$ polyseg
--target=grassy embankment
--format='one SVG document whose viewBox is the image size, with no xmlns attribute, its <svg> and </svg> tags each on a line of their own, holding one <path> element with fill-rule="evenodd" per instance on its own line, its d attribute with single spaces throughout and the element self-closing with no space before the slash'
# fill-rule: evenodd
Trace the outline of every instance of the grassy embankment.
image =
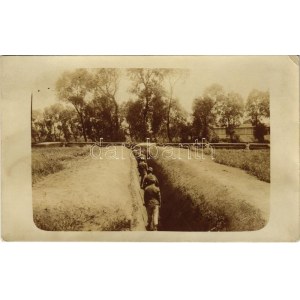
<svg viewBox="0 0 300 300">
<path fill-rule="evenodd" d="M 155 169 L 155 173 L 159 177 L 163 202 L 161 210 L 161 229 L 168 231 L 248 231 L 257 230 L 263 228 L 266 223 L 261 214 L 260 210 L 250 204 L 231 195 L 225 187 L 219 184 L 212 179 L 207 177 L 203 174 L 196 172 L 190 165 L 183 161 L 177 160 L 163 159 L 160 154 L 157 159 L 152 161 L 151 164 Z"/>
<path fill-rule="evenodd" d="M 73 159 L 80 157 L 87 156 L 89 152 L 90 147 L 86 146 L 84 147 L 60 147 L 38 148 L 32 148 L 32 183 L 35 183 L 47 175 L 55 173 L 67 167 L 69 162 Z"/>
<path fill-rule="evenodd" d="M 33 149 L 32 154 L 32 160 L 33 188 L 33 210 L 34 222 L 38 228 L 49 231 L 113 231 L 134 230 L 136 219 L 136 203 L 137 199 L 130 195 L 130 191 L 129 187 L 131 181 L 129 151 L 125 151 L 126 160 L 93 160 L 88 156 L 89 152 L 89 147 L 79 147 L 65 148 L 60 147 L 56 148 L 42 148 Z M 46 177 L 45 176 L 52 173 L 57 173 L 52 176 Z"/>
<path fill-rule="evenodd" d="M 259 179 L 266 182 L 270 182 L 270 150 L 235 150 L 219 149 L 215 149 L 215 162 L 226 165 L 239 168 L 245 170 L 250 174 L 255 176 Z"/>
</svg>

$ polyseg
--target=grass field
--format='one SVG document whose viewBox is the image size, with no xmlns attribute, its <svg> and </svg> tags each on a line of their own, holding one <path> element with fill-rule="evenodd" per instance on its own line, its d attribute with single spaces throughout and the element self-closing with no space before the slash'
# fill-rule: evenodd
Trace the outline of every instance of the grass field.
<svg viewBox="0 0 300 300">
<path fill-rule="evenodd" d="M 259 179 L 266 182 L 270 182 L 270 150 L 237 150 L 215 149 L 215 159 L 214 161 L 218 163 L 235 167 L 242 169 L 246 171 L 250 174 L 255 176 Z"/>
<path fill-rule="evenodd" d="M 55 173 L 67 167 L 68 163 L 72 159 L 89 155 L 89 147 L 87 146 L 85 147 L 62 147 L 40 148 L 32 148 L 32 182 L 33 184 L 49 174 Z"/>
</svg>

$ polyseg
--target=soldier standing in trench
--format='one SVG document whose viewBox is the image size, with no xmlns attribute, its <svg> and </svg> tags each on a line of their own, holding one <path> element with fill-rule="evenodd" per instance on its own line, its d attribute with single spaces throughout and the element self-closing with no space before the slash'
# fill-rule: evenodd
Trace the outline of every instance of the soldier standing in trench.
<svg viewBox="0 0 300 300">
<path fill-rule="evenodd" d="M 161 197 L 160 190 L 158 186 L 155 185 L 158 183 L 156 178 L 156 181 L 155 179 L 156 177 L 152 174 L 155 177 L 149 177 L 147 183 L 148 184 L 145 188 L 144 193 L 144 204 L 146 207 L 148 218 L 148 223 L 146 229 L 149 231 L 157 231 L 158 227 L 159 209 L 161 205 Z"/>
<path fill-rule="evenodd" d="M 141 177 L 141 181 L 140 184 L 141 188 L 143 188 L 144 180 L 147 175 L 148 167 L 147 163 L 145 162 L 145 158 L 143 157 L 142 156 L 141 160 L 138 165 L 139 172 Z"/>
<path fill-rule="evenodd" d="M 150 183 L 154 182 L 154 183 L 158 188 L 159 184 L 157 177 L 153 174 L 153 168 L 151 167 L 149 167 L 147 171 L 148 174 L 145 177 L 143 181 L 143 183 L 142 188 L 145 189 Z"/>
</svg>

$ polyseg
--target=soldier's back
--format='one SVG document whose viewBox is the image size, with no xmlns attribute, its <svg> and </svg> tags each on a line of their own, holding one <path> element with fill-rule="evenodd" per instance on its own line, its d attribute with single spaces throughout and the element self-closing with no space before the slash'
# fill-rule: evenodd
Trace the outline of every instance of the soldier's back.
<svg viewBox="0 0 300 300">
<path fill-rule="evenodd" d="M 144 194 L 146 205 L 152 204 L 155 205 L 159 205 L 160 203 L 160 191 L 159 187 L 158 187 L 153 184 L 152 184 L 148 186 L 147 186 L 144 191 Z"/>
<path fill-rule="evenodd" d="M 157 177 L 153 174 L 151 173 L 146 176 L 144 181 L 145 187 L 152 183 L 154 183 L 157 187 L 158 185 L 158 181 Z"/>
<path fill-rule="evenodd" d="M 148 168 L 147 163 L 143 161 L 141 161 L 138 165 L 140 172 L 146 172 Z"/>
</svg>

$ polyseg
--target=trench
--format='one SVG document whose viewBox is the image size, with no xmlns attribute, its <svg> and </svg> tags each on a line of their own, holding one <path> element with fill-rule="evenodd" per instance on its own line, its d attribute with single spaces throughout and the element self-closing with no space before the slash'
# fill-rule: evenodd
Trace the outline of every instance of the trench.
<svg viewBox="0 0 300 300">
<path fill-rule="evenodd" d="M 158 179 L 161 192 L 162 203 L 160 211 L 159 231 L 182 231 L 186 232 L 201 231 L 226 231 L 227 224 L 228 222 L 225 216 L 219 212 L 214 212 L 206 206 L 206 211 L 209 211 L 209 215 L 203 213 L 205 212 L 204 206 L 205 200 L 203 195 L 203 201 L 196 203 L 186 191 L 174 185 L 169 176 L 163 169 L 159 162 L 153 159 L 148 161 L 148 165 L 154 169 L 154 173 Z"/>
<path fill-rule="evenodd" d="M 188 166 L 177 160 L 173 161 L 164 160 L 159 157 L 147 160 L 148 166 L 152 167 L 158 179 L 161 192 L 162 203 L 160 208 L 159 231 L 195 232 L 216 231 L 249 231 L 258 230 L 264 227 L 266 222 L 262 215 L 260 210 L 252 204 L 240 198 L 238 194 L 234 195 L 229 192 L 224 184 L 216 182 L 212 178 L 198 177 L 195 173 L 191 172 Z"/>
</svg>

